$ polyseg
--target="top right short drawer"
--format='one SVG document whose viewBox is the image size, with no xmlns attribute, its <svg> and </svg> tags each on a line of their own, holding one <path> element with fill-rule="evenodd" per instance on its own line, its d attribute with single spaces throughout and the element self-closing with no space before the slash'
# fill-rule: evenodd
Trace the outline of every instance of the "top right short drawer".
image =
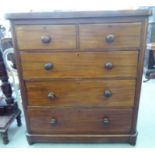
<svg viewBox="0 0 155 155">
<path fill-rule="evenodd" d="M 80 48 L 83 49 L 90 49 L 94 48 L 99 49 L 113 49 L 132 48 L 139 48 L 140 46 L 141 27 L 141 23 L 108 23 L 106 24 L 80 24 L 79 28 L 80 36 L 79 34 L 80 40 Z"/>
</svg>

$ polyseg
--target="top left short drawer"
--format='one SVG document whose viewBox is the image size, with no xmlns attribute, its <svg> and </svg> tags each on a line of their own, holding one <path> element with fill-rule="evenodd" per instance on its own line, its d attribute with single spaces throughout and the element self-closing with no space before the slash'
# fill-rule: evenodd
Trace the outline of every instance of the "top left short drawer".
<svg viewBox="0 0 155 155">
<path fill-rule="evenodd" d="M 75 49 L 76 47 L 76 30 L 75 25 L 17 25 L 15 31 L 16 31 L 17 43 L 17 48 L 20 50 L 26 50 L 49 49 L 57 50 L 66 49 Z"/>
</svg>

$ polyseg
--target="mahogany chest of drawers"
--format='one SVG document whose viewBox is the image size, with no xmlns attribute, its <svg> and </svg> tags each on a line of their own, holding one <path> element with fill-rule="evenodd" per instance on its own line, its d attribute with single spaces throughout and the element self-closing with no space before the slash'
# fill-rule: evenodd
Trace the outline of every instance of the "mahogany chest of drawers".
<svg viewBox="0 0 155 155">
<path fill-rule="evenodd" d="M 20 85 L 22 94 L 23 106 L 26 120 L 27 130 L 27 138 L 29 143 L 41 142 L 125 142 L 134 145 L 136 141 L 137 133 L 136 128 L 142 77 L 146 35 L 147 27 L 147 18 L 150 12 L 145 10 L 137 10 L 135 11 L 108 11 L 104 12 L 100 11 L 91 12 L 87 11 L 77 12 L 30 13 L 21 13 L 7 14 L 5 17 L 11 21 L 14 46 L 17 60 L 17 64 L 20 81 Z"/>
</svg>

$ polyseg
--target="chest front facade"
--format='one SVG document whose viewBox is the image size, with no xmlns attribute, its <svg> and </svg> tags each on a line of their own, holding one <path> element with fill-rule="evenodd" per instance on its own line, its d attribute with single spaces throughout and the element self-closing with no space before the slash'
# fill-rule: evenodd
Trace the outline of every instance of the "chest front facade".
<svg viewBox="0 0 155 155">
<path fill-rule="evenodd" d="M 132 14 L 127 12 L 122 16 L 123 12 L 116 14 L 105 15 L 103 13 L 71 13 L 65 14 L 46 14 L 34 14 L 33 18 L 24 15 L 18 16 L 10 16 L 13 32 L 14 44 L 17 60 L 18 71 L 21 84 L 21 89 L 24 109 L 27 127 L 27 135 L 29 143 L 38 142 L 127 142 L 131 144 L 135 144 L 137 134 L 136 127 L 143 67 L 147 21 L 148 12 L 143 14 Z"/>
</svg>

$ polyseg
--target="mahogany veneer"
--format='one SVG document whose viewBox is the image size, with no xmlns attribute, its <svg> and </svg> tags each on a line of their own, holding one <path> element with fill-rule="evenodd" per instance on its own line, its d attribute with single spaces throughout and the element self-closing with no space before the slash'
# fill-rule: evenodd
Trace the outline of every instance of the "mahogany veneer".
<svg viewBox="0 0 155 155">
<path fill-rule="evenodd" d="M 41 13 L 20 13 L 7 14 L 5 17 L 11 21 L 15 52 L 16 54 L 18 71 L 21 85 L 22 96 L 27 128 L 27 138 L 29 143 L 40 142 L 126 142 L 135 145 L 137 134 L 136 128 L 143 68 L 143 64 L 147 26 L 147 18 L 151 13 L 146 10 L 137 10 L 133 11 L 104 11 L 61 12 Z"/>
</svg>

